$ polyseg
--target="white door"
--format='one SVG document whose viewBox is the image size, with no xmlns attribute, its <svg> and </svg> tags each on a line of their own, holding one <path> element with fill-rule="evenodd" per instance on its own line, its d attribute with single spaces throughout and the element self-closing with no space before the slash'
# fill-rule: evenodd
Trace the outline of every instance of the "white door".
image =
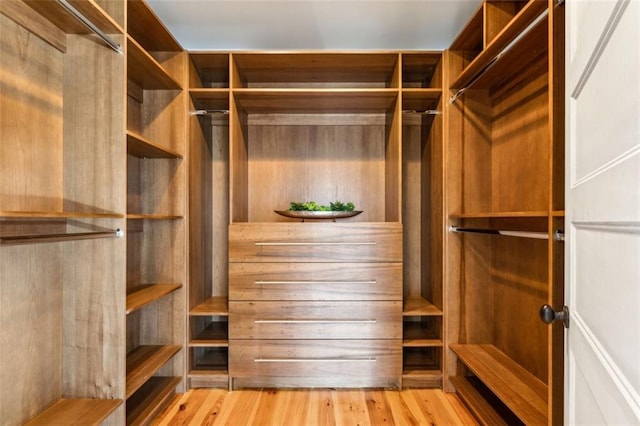
<svg viewBox="0 0 640 426">
<path fill-rule="evenodd" d="M 565 424 L 612 424 L 623 425 L 640 424 L 640 0 L 566 0 L 566 45 L 567 135 L 566 275 L 565 297 L 570 309 L 570 320 L 565 357 Z"/>
</svg>

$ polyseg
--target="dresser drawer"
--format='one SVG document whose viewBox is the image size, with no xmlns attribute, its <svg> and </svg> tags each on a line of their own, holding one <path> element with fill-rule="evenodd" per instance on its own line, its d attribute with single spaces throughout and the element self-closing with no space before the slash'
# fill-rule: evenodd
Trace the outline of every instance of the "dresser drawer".
<svg viewBox="0 0 640 426">
<path fill-rule="evenodd" d="M 402 262 L 402 225 L 398 223 L 335 223 L 331 222 L 315 223 L 232 223 L 229 228 L 229 262 Z"/>
<path fill-rule="evenodd" d="M 346 377 L 355 382 L 357 378 L 400 377 L 402 373 L 401 361 L 402 353 L 401 340 L 275 340 L 257 341 L 243 340 L 237 341 L 229 340 L 229 374 L 233 377 Z"/>
<path fill-rule="evenodd" d="M 402 264 L 397 263 L 253 263 L 230 263 L 229 268 L 229 300 L 402 300 Z"/>
<path fill-rule="evenodd" d="M 373 302 L 363 302 L 357 301 L 341 302 L 249 302 L 229 301 L 229 339 L 402 339 L 402 301 Z"/>
</svg>

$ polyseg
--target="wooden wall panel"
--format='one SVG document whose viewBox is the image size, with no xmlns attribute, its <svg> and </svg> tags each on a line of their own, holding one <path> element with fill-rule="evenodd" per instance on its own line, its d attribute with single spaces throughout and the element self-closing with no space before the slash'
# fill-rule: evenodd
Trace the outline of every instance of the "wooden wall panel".
<svg viewBox="0 0 640 426">
<path fill-rule="evenodd" d="M 62 357 L 63 321 L 63 293 L 62 289 L 63 271 L 63 254 L 59 243 L 35 245 L 0 247 L 0 339 L 2 350 L 0 354 L 0 416 L 4 424 L 21 424 L 24 420 L 32 417 L 61 397 L 63 386 L 63 361 Z"/>
<path fill-rule="evenodd" d="M 425 173 L 424 168 L 428 168 L 429 162 L 423 164 L 422 160 L 423 144 L 423 132 L 420 121 L 408 125 L 406 119 L 403 128 L 403 160 L 402 164 L 403 202 L 402 220 L 404 232 L 403 241 L 403 267 L 404 297 L 420 297 L 423 277 L 430 268 L 428 252 L 429 214 L 429 205 L 421 202 L 424 198 L 429 199 L 428 179 L 425 187 L 422 180 Z"/>
<path fill-rule="evenodd" d="M 249 129 L 248 177 L 249 221 L 256 222 L 285 221 L 272 210 L 287 210 L 291 201 L 315 201 L 321 204 L 327 204 L 331 201 L 353 202 L 358 210 L 363 210 L 363 213 L 349 220 L 368 222 L 385 222 L 385 149 L 384 126 L 356 125 L 305 125 L 283 125 L 263 126 L 251 125 Z"/>
<path fill-rule="evenodd" d="M 94 39 L 88 36 L 68 35 L 68 50 L 64 57 L 65 68 L 64 77 L 64 209 L 68 211 L 89 212 L 111 212 L 124 213 L 124 199 L 122 195 L 126 177 L 124 165 L 125 158 L 123 89 L 124 85 L 124 57 L 96 43 Z M 116 40 L 122 43 L 123 37 L 119 36 Z"/>
<path fill-rule="evenodd" d="M 64 257 L 63 309 L 62 309 L 64 333 L 63 342 L 63 395 L 67 397 L 112 398 L 123 398 L 125 393 L 123 377 L 125 358 L 125 344 L 122 332 L 125 326 L 125 240 L 119 239 L 77 241 L 63 243 Z"/>
<path fill-rule="evenodd" d="M 493 316 L 494 320 L 493 344 L 498 348 L 541 380 L 546 383 L 548 375 L 547 370 L 548 366 L 547 353 L 548 349 L 547 325 L 540 320 L 538 314 L 540 307 L 547 302 L 549 277 L 547 268 L 548 252 L 547 241 L 534 239 L 499 237 L 492 237 L 493 260 L 491 279 L 494 290 Z"/>
<path fill-rule="evenodd" d="M 211 295 L 207 290 L 207 283 L 211 282 L 212 276 L 212 244 L 210 236 L 213 232 L 212 223 L 212 187 L 214 183 L 212 176 L 212 152 L 210 120 L 206 117 L 192 116 L 189 121 L 189 189 L 188 209 L 189 213 L 189 302 L 187 308 L 190 309 L 207 299 Z"/>
<path fill-rule="evenodd" d="M 455 137 L 459 138 L 458 142 L 462 145 L 461 159 L 462 195 L 462 212 L 486 212 L 491 211 L 492 187 L 490 179 L 492 168 L 491 121 L 491 106 L 488 91 L 484 90 L 468 90 L 465 95 L 464 104 L 457 103 L 453 106 L 462 116 L 460 133 Z"/>
<path fill-rule="evenodd" d="M 0 88 L 0 166 L 2 173 L 0 181 L 0 210 L 27 211 L 62 211 L 63 153 L 63 54 L 0 13 L 0 66 L 2 77 Z"/>
<path fill-rule="evenodd" d="M 492 130 L 491 178 L 492 211 L 524 211 L 547 210 L 549 197 L 549 160 L 550 156 L 549 131 L 549 115 L 547 73 L 543 73 L 520 84 L 518 90 L 510 90 L 508 94 L 494 100 Z M 524 157 L 528 161 L 521 161 Z"/>
</svg>

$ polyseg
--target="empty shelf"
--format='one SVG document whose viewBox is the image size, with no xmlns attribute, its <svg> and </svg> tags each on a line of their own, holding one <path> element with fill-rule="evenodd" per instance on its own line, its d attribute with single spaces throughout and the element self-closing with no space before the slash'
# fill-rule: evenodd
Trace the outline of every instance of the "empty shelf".
<svg viewBox="0 0 640 426">
<path fill-rule="evenodd" d="M 403 312 L 403 316 L 443 316 L 442 310 L 438 308 L 427 300 L 423 298 L 409 298 L 404 302 Z"/>
<path fill-rule="evenodd" d="M 169 402 L 174 394 L 176 386 L 181 382 L 181 378 L 177 377 L 152 377 L 135 393 L 127 401 L 127 407 L 126 424 L 130 426 L 149 424 L 152 419 L 160 413 Z"/>
<path fill-rule="evenodd" d="M 226 297 L 211 297 L 195 307 L 191 309 L 189 314 L 192 316 L 228 316 L 228 302 Z"/>
<path fill-rule="evenodd" d="M 548 390 L 546 385 L 523 367 L 514 361 L 494 346 L 489 344 L 473 345 L 454 344 L 449 346 L 458 357 L 458 360 L 468 367 L 478 379 L 510 409 L 518 418 L 526 424 L 547 424 L 547 414 L 548 410 L 547 395 Z"/>
<path fill-rule="evenodd" d="M 137 288 L 132 292 L 127 295 L 126 304 L 126 314 L 130 314 L 130 313 L 167 295 L 181 288 L 181 284 L 153 284 L 149 285 L 144 285 Z"/>
<path fill-rule="evenodd" d="M 85 425 L 98 425 L 112 413 L 116 409 L 121 405 L 123 401 L 119 399 L 94 399 L 84 398 L 82 399 L 62 399 L 53 404 L 53 405 L 26 423 L 27 426 L 61 424 L 70 425 L 80 424 Z"/>
<path fill-rule="evenodd" d="M 136 348 L 127 354 L 126 361 L 126 397 L 128 398 L 132 395 L 168 361 L 181 349 L 181 346 L 175 345 L 158 346 L 152 345 L 143 345 Z"/>
</svg>

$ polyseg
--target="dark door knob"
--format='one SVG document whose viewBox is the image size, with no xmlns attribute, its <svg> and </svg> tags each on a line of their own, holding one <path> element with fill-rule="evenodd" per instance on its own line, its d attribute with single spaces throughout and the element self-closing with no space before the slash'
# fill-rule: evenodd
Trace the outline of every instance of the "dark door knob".
<svg viewBox="0 0 640 426">
<path fill-rule="evenodd" d="M 546 304 L 540 308 L 539 315 L 542 321 L 547 324 L 551 324 L 555 321 L 562 321 L 565 327 L 568 328 L 569 324 L 569 312 L 567 307 L 564 305 L 562 311 L 555 311 L 550 305 Z"/>
</svg>

